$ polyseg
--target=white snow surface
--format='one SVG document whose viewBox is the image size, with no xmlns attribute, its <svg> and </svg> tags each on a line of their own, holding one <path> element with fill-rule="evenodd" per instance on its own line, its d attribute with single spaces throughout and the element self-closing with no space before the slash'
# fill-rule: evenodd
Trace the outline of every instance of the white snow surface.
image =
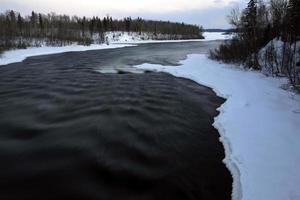
<svg viewBox="0 0 300 200">
<path fill-rule="evenodd" d="M 82 51 L 95 50 L 103 49 L 120 48 L 128 46 L 132 46 L 134 45 L 126 44 L 113 44 L 109 45 L 103 44 L 93 44 L 89 46 L 85 46 L 74 44 L 72 45 L 65 46 L 59 47 L 52 47 L 48 46 L 38 47 L 30 47 L 26 49 L 22 49 L 10 50 L 5 52 L 1 55 L 0 56 L 0 65 L 4 65 L 12 63 L 21 62 L 27 58 L 27 57 L 43 55 L 55 54 L 59 53 L 70 52 Z"/>
<path fill-rule="evenodd" d="M 190 79 L 195 81 L 200 84 L 210 87 L 216 92 L 218 96 L 226 98 L 226 102 L 219 108 L 220 114 L 215 118 L 214 127 L 217 128 L 220 134 L 220 140 L 224 145 L 226 157 L 223 161 L 231 172 L 234 179 L 232 197 L 233 200 L 300 200 L 300 96 L 291 92 L 282 89 L 281 86 L 288 81 L 284 78 L 277 78 L 267 77 L 258 72 L 250 71 L 246 71 L 230 65 L 220 64 L 207 58 L 206 55 L 189 55 L 187 60 L 182 61 L 180 66 L 166 66 L 147 64 L 137 66 L 135 67 L 150 70 L 166 72 L 176 76 Z"/>
<path fill-rule="evenodd" d="M 225 40 L 232 39 L 233 34 L 232 36 L 232 34 L 227 34 L 223 32 L 204 32 L 203 36 L 206 38 L 204 39 L 205 41 L 220 40 Z"/>
</svg>

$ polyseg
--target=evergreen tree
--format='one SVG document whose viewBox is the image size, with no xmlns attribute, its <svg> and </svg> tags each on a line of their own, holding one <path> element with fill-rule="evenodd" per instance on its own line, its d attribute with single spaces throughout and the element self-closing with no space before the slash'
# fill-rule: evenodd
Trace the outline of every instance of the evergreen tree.
<svg viewBox="0 0 300 200">
<path fill-rule="evenodd" d="M 137 33 L 147 32 L 154 33 L 155 37 L 157 33 L 165 34 L 165 38 L 159 38 L 162 39 L 184 39 L 201 38 L 202 30 L 200 27 L 193 25 L 175 23 L 160 21 L 143 20 L 142 18 L 132 19 L 129 17 L 122 20 L 115 20 L 108 16 L 104 17 L 103 20 L 97 17 L 90 18 L 73 16 L 72 18 L 66 15 L 57 15 L 54 13 L 50 13 L 45 15 L 32 11 L 31 16 L 22 17 L 20 14 L 13 11 L 8 11 L 0 15 L 0 49 L 23 48 L 27 46 L 38 45 L 45 42 L 48 45 L 63 45 L 68 43 L 77 42 L 84 44 L 89 44 L 93 41 L 98 43 L 104 42 L 105 32 L 110 31 L 118 31 L 139 32 Z"/>
<path fill-rule="evenodd" d="M 130 17 L 124 19 L 125 23 L 125 30 L 128 32 L 130 32 L 131 28 L 131 23 L 132 21 Z"/>
<path fill-rule="evenodd" d="M 20 14 L 18 14 L 17 21 L 18 28 L 19 34 L 20 35 L 22 36 L 23 28 L 23 19 Z"/>
<path fill-rule="evenodd" d="M 12 9 L 9 13 L 9 33 L 7 33 L 11 36 L 9 37 L 14 37 L 16 36 L 17 28 L 17 22 L 15 13 Z"/>
<path fill-rule="evenodd" d="M 291 26 L 289 26 L 292 37 L 292 41 L 299 39 L 300 35 L 300 1 L 298 0 L 290 0 L 288 6 L 288 17 L 290 25 Z"/>
<path fill-rule="evenodd" d="M 39 24 L 41 32 L 42 34 L 44 30 L 44 27 L 43 18 L 41 14 L 39 12 Z"/>
<path fill-rule="evenodd" d="M 257 55 L 258 47 L 257 43 L 258 45 L 257 28 L 258 30 L 257 21 L 257 1 L 255 0 L 250 0 L 247 7 L 245 11 L 245 14 L 243 19 L 244 27 L 244 37 L 245 41 L 247 41 L 250 53 L 250 58 L 248 61 L 248 65 L 255 69 L 259 69 L 259 65 Z"/>
<path fill-rule="evenodd" d="M 108 20 L 104 17 L 103 21 L 104 31 L 108 31 Z"/>
</svg>

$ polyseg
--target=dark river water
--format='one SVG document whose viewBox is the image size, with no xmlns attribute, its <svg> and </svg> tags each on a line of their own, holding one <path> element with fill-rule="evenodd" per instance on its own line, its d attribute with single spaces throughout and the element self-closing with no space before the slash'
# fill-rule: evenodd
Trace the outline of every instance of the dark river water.
<svg viewBox="0 0 300 200">
<path fill-rule="evenodd" d="M 212 126 L 213 118 L 218 115 L 217 108 L 225 101 L 215 95 L 211 89 L 199 85 L 192 81 L 161 73 L 152 73 L 134 74 L 130 73 L 104 74 L 96 71 L 104 67 L 125 67 L 146 62 L 168 65 L 178 65 L 178 61 L 191 53 L 204 53 L 218 42 L 194 42 L 192 43 L 148 44 L 128 48 L 79 52 L 74 52 L 28 58 L 23 62 L 0 67 L 0 200 L 145 200 L 171 200 L 184 199 L 227 200 L 231 199 L 232 177 L 222 161 L 225 156 L 223 147 L 219 140 L 219 134 Z"/>
</svg>

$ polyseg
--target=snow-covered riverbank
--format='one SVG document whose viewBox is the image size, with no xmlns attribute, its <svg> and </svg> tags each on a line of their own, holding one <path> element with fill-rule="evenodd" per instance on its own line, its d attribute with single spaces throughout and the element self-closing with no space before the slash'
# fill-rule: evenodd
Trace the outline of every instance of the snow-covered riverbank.
<svg viewBox="0 0 300 200">
<path fill-rule="evenodd" d="M 176 76 L 190 79 L 212 88 L 218 95 L 228 100 L 219 108 L 220 114 L 215 120 L 214 126 L 217 128 L 221 136 L 220 140 L 224 145 L 226 153 L 225 163 L 233 175 L 234 181 L 233 200 L 243 199 L 244 200 L 280 200 L 287 199 L 296 200 L 300 199 L 300 172 L 299 168 L 300 164 L 300 95 L 281 89 L 281 85 L 287 83 L 287 79 L 282 79 L 267 77 L 258 72 L 240 70 L 234 66 L 222 64 L 210 60 L 204 55 L 190 55 L 187 60 L 181 62 L 182 66 L 166 66 L 146 64 L 135 67 L 150 70 L 160 71 L 170 73 Z"/>
<path fill-rule="evenodd" d="M 21 62 L 27 58 L 27 57 L 43 55 L 47 55 L 60 53 L 69 52 L 83 51 L 94 50 L 107 49 L 116 48 L 120 48 L 128 46 L 133 46 L 135 45 L 125 44 L 110 44 L 112 45 L 101 44 L 97 45 L 95 44 L 88 46 L 77 45 L 73 44 L 75 45 L 71 45 L 60 47 L 51 47 L 47 46 L 41 47 L 32 47 L 25 49 L 20 49 L 7 51 L 0 55 L 0 65 L 4 65 L 12 63 Z"/>
<path fill-rule="evenodd" d="M 144 33 L 140 35 L 140 34 L 135 32 L 131 33 L 125 32 L 109 32 L 105 35 L 109 43 L 114 44 L 133 44 L 154 43 L 163 43 L 184 42 L 192 42 L 207 41 L 220 40 L 224 40 L 231 39 L 231 35 L 225 34 L 222 32 L 204 32 L 203 36 L 206 38 L 202 39 L 174 40 L 155 40 L 151 39 L 152 37 L 147 34 Z"/>
<path fill-rule="evenodd" d="M 276 200 L 289 199 L 296 200 L 300 199 L 300 173 L 299 169 L 300 163 L 300 96 L 282 89 L 280 87 L 288 81 L 284 78 L 279 79 L 275 78 L 267 77 L 258 72 L 248 71 L 238 69 L 234 66 L 222 64 L 210 60 L 204 55 L 191 55 L 177 67 L 145 64 L 136 67 L 140 68 L 167 72 L 176 76 L 188 78 L 214 89 L 217 94 L 227 99 L 220 109 L 220 115 L 216 117 L 214 125 L 218 130 L 221 136 L 221 140 L 225 147 L 227 156 L 224 161 L 234 176 L 234 184 L 233 199 L 253 200 L 262 200 L 269 199 Z M 100 45 L 82 46 L 76 45 L 61 47 L 51 47 L 31 48 L 20 50 L 14 50 L 5 52 L 0 60 L 0 65 L 16 62 L 20 62 L 27 57 L 41 55 L 60 53 L 74 51 L 82 51 L 113 48 L 119 48 L 132 45 L 132 43 L 151 43 L 152 41 L 125 41 L 127 36 L 118 42 L 123 44 Z M 205 41 L 223 39 L 227 39 L 228 36 L 218 33 L 205 33 L 206 39 L 201 41 Z M 169 42 L 167 41 L 155 41 L 156 42 Z"/>
<path fill-rule="evenodd" d="M 205 39 L 199 40 L 144 40 L 136 33 L 131 33 L 121 32 L 117 33 L 115 32 L 111 32 L 107 34 L 109 45 L 103 44 L 95 44 L 88 46 L 76 45 L 72 45 L 60 47 L 51 47 L 47 46 L 39 47 L 33 47 L 25 49 L 20 49 L 7 51 L 0 55 L 0 65 L 4 65 L 12 63 L 21 62 L 27 58 L 27 57 L 43 55 L 62 53 L 67 52 L 95 50 L 105 49 L 112 48 L 120 48 L 128 46 L 133 46 L 137 44 L 148 43 L 154 43 L 175 42 L 198 41 L 205 41 L 220 40 L 229 39 L 230 36 L 226 35 L 222 33 L 207 33 L 209 32 L 204 33 Z"/>
</svg>

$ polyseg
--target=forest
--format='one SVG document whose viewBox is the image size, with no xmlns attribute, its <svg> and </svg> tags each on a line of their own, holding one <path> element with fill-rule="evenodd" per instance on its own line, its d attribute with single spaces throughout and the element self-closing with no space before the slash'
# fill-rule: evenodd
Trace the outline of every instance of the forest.
<svg viewBox="0 0 300 200">
<path fill-rule="evenodd" d="M 54 13 L 44 14 L 33 12 L 28 16 L 23 16 L 15 11 L 11 10 L 0 14 L 0 52 L 6 50 L 16 48 L 25 48 L 31 46 L 39 46 L 43 43 L 48 46 L 62 46 L 76 42 L 76 43 L 84 45 L 89 45 L 92 43 L 106 43 L 105 33 L 108 32 L 115 31 L 145 33 L 153 33 L 155 35 L 163 34 L 168 36 L 168 39 L 198 39 L 202 38 L 203 27 L 181 23 L 177 23 L 166 21 L 161 21 L 145 20 L 141 18 L 133 19 L 129 17 L 122 19 L 114 19 L 109 16 L 102 18 L 96 16 L 91 18 L 65 15 L 58 15 Z M 160 39 L 158 37 L 153 39 Z"/>
<path fill-rule="evenodd" d="M 270 0 L 264 1 L 250 0 L 247 7 L 241 11 L 234 9 L 228 17 L 230 23 L 234 28 L 236 33 L 232 40 L 228 41 L 221 45 L 218 49 L 211 51 L 210 58 L 229 63 L 242 64 L 250 69 L 261 70 L 270 75 L 275 76 L 287 76 L 289 79 L 291 84 L 298 90 L 300 90 L 300 6 L 300 0 Z"/>
</svg>

